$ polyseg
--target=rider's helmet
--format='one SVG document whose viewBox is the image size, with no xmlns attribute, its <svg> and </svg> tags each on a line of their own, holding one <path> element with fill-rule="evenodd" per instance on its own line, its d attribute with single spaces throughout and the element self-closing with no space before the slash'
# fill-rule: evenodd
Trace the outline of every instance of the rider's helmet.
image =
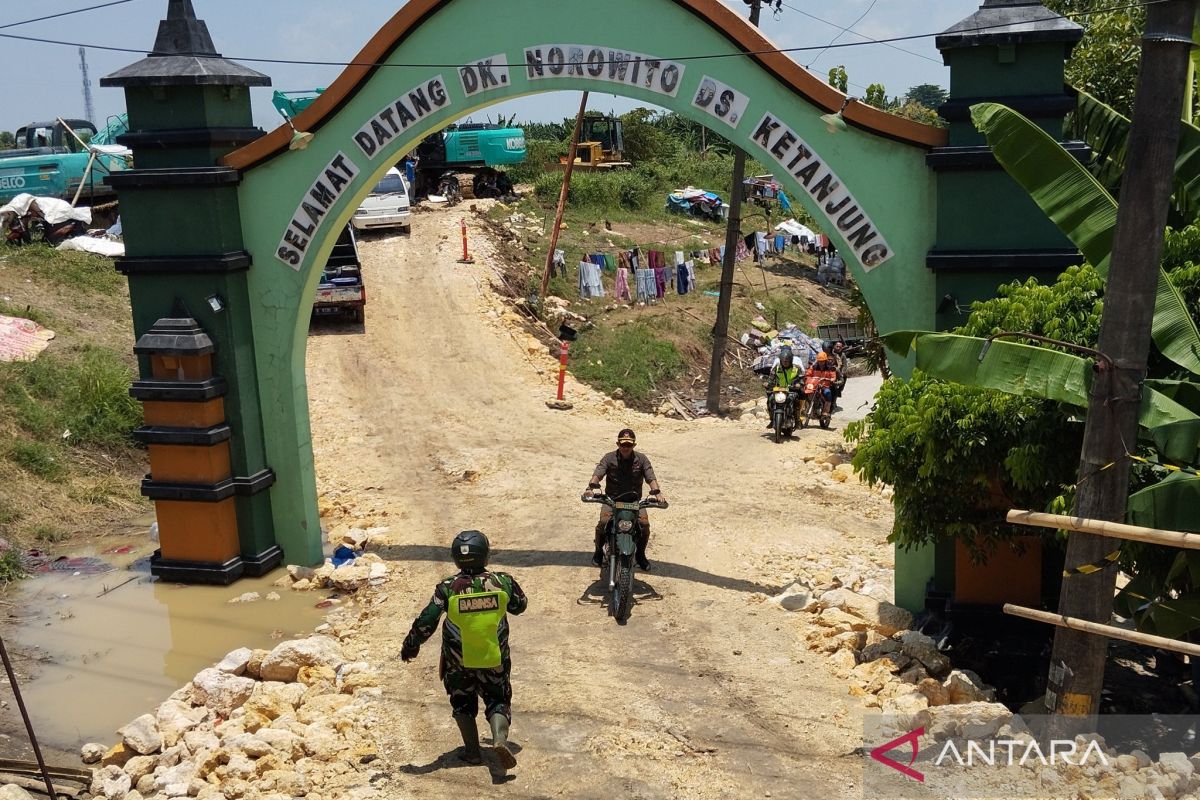
<svg viewBox="0 0 1200 800">
<path fill-rule="evenodd" d="M 788 346 L 783 346 L 779 352 L 779 364 L 782 369 L 791 369 L 794 362 L 792 349 Z"/>
<path fill-rule="evenodd" d="M 819 366 L 823 366 L 827 364 L 829 360 L 829 355 L 823 351 L 817 354 L 816 361 Z"/>
<path fill-rule="evenodd" d="M 454 539 L 451 546 L 451 555 L 457 567 L 464 572 L 471 574 L 482 572 L 486 568 L 490 550 L 490 545 L 486 536 L 478 530 L 467 530 L 459 533 Z"/>
</svg>

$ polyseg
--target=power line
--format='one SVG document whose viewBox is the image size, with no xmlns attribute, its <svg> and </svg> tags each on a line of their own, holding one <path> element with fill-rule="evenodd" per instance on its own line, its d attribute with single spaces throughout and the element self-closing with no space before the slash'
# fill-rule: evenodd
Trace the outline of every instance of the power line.
<svg viewBox="0 0 1200 800">
<path fill-rule="evenodd" d="M 32 19 L 12 23 L 0 24 L 0 29 L 9 28 L 72 15 L 128 3 L 135 0 L 112 0 L 114 1 L 88 7 L 54 14 Z"/>
<path fill-rule="evenodd" d="M 782 5 L 802 15 L 814 20 L 846 32 L 863 39 L 869 40 L 870 37 L 843 27 L 831 21 L 827 20 L 805 11 L 797 7 L 784 2 Z M 888 48 L 917 57 L 940 65 L 942 61 L 920 53 L 895 46 L 889 43 L 885 43 Z"/>
<path fill-rule="evenodd" d="M 849 42 L 724 53 L 662 57 L 660 61 L 699 61 L 776 54 L 784 54 L 894 43 L 941 36 L 944 31 L 876 39 L 867 38 L 861 42 Z M 276 59 L 239 56 L 208 56 L 193 54 L 197 58 L 223 58 L 239 62 L 315 66 L 382 68 L 413 68 L 454 69 L 477 66 L 473 63 L 402 63 Z M 100 45 L 12 34 L 0 33 L 0 38 L 39 43 L 143 55 L 165 55 L 142 49 Z M 1046 17 L 1023 20 L 1021 24 L 1079 17 L 1085 17 L 1160 4 L 1171 0 L 1145 0 L 1137 3 L 1063 15 L 1055 14 Z M 975 32 L 1012 27 L 1013 23 L 997 24 L 957 29 L 956 34 Z M 633 64 L 628 58 L 611 60 L 589 61 L 587 65 Z M 529 66 L 526 62 L 506 63 L 491 64 L 498 68 L 523 68 Z M 132 0 L 116 0 L 116 2 L 132 2 Z"/>
<path fill-rule="evenodd" d="M 852 29 L 864 19 L 873 9 L 877 3 L 877 0 L 872 0 L 867 9 L 853 22 L 850 27 L 837 34 L 830 42 L 828 46 L 819 53 L 806 65 L 806 69 L 811 69 L 816 62 L 829 48 L 834 46 L 838 39 L 846 32 L 852 32 Z"/>
</svg>

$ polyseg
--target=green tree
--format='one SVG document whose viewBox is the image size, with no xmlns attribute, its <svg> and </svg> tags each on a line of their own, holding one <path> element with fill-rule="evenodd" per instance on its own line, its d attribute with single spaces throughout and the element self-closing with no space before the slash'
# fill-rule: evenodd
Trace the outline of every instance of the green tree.
<svg viewBox="0 0 1200 800">
<path fill-rule="evenodd" d="M 909 88 L 904 96 L 904 100 L 910 103 L 916 103 L 934 111 L 948 99 L 949 92 L 936 84 L 921 84 Z"/>
<path fill-rule="evenodd" d="M 621 116 L 626 159 L 636 164 L 641 162 L 670 159 L 678 150 L 678 142 L 658 127 L 658 113 L 643 107 L 638 107 Z"/>
<path fill-rule="evenodd" d="M 1066 65 L 1066 82 L 1071 86 L 1089 93 L 1125 116 L 1131 115 L 1141 48 L 1141 33 L 1145 25 L 1145 9 L 1137 3 L 1117 4 L 1120 10 L 1104 10 L 1115 7 L 1109 0 L 1045 0 L 1045 6 L 1053 12 L 1069 16 L 1085 28 L 1084 37 L 1075 47 Z"/>
<path fill-rule="evenodd" d="M 0 149 L 11 149 L 16 146 L 16 142 L 14 134 L 8 131 L 0 131 Z"/>
<path fill-rule="evenodd" d="M 844 66 L 840 65 L 830 69 L 828 75 L 828 81 L 830 85 L 838 89 L 844 94 L 848 92 L 848 76 Z"/>
<path fill-rule="evenodd" d="M 873 83 L 867 87 L 864 97 L 864 100 L 867 104 L 880 109 L 885 109 L 887 105 L 886 89 L 881 83 Z"/>
</svg>

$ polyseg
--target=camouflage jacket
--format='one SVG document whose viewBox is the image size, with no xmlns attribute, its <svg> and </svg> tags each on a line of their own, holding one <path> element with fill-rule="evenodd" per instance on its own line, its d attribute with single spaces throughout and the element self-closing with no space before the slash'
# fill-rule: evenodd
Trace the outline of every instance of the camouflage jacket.
<svg viewBox="0 0 1200 800">
<path fill-rule="evenodd" d="M 438 583 L 428 604 L 417 617 L 404 641 L 404 647 L 420 646 L 432 636 L 451 596 L 457 594 L 502 590 L 509 596 L 506 612 L 516 615 L 525 611 L 528 603 L 526 596 L 514 578 L 508 573 L 486 571 L 472 575 L 461 572 Z M 461 665 L 462 659 L 461 635 L 457 626 L 448 618 L 442 623 L 442 655 L 448 666 Z M 507 662 L 509 658 L 508 625 L 506 618 L 501 621 L 498 632 L 500 646 L 503 659 Z"/>
</svg>

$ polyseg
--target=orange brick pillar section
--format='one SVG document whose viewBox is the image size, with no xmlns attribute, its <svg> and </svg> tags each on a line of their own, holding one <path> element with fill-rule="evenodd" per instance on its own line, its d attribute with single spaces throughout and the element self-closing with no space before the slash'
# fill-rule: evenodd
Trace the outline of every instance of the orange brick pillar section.
<svg viewBox="0 0 1200 800">
<path fill-rule="evenodd" d="M 143 403 L 145 425 L 133 433 L 136 439 L 148 445 L 151 473 L 142 481 L 141 493 L 155 502 L 161 548 L 151 558 L 151 574 L 166 580 L 185 583 L 229 584 L 248 571 L 242 559 L 235 500 L 239 488 L 232 472 L 230 456 L 231 427 L 226 423 L 223 397 L 228 389 L 225 379 L 212 373 L 213 342 L 193 318 L 160 318 L 136 343 L 134 352 L 148 360 L 150 379 L 135 381 L 130 393 Z M 257 480 L 269 485 L 275 477 L 269 471 Z"/>
</svg>

